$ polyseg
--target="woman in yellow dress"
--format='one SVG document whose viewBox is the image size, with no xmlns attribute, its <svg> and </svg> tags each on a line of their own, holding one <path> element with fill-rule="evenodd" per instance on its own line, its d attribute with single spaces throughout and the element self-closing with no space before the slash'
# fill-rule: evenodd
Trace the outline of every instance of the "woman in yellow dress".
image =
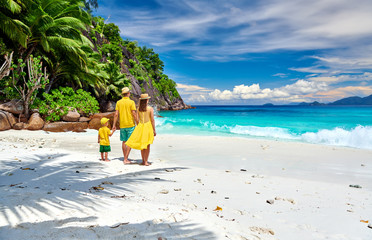
<svg viewBox="0 0 372 240">
<path fill-rule="evenodd" d="M 137 150 L 141 150 L 142 161 L 142 165 L 149 166 L 148 160 L 150 151 L 150 144 L 152 144 L 155 136 L 156 136 L 155 125 L 154 115 L 154 111 L 152 107 L 148 106 L 148 102 L 150 98 L 147 94 L 141 94 L 139 102 L 139 106 L 137 111 L 139 122 L 130 137 L 126 143 L 126 145 Z"/>
</svg>

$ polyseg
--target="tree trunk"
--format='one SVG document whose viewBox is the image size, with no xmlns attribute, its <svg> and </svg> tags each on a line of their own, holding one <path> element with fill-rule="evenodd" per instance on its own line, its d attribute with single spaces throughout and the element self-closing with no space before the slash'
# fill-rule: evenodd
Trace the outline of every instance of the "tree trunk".
<svg viewBox="0 0 372 240">
<path fill-rule="evenodd" d="M 54 83 L 54 81 L 57 79 L 55 78 L 57 77 L 53 76 L 50 81 L 47 85 L 45 89 L 45 92 L 48 94 L 51 88 Z"/>
<path fill-rule="evenodd" d="M 0 81 L 3 77 L 8 76 L 9 76 L 10 72 L 10 68 L 11 68 L 13 53 L 15 52 L 11 52 L 10 56 L 9 54 L 8 54 L 4 56 L 5 60 L 5 61 L 1 67 L 0 65 Z"/>
</svg>

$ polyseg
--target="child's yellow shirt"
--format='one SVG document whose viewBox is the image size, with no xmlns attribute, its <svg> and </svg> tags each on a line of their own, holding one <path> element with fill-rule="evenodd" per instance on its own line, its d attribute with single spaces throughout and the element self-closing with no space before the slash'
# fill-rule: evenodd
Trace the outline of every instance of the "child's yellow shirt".
<svg viewBox="0 0 372 240">
<path fill-rule="evenodd" d="M 111 133 L 110 129 L 106 126 L 102 127 L 99 130 L 100 141 L 100 145 L 107 146 L 109 146 L 110 145 L 109 136 Z"/>
</svg>

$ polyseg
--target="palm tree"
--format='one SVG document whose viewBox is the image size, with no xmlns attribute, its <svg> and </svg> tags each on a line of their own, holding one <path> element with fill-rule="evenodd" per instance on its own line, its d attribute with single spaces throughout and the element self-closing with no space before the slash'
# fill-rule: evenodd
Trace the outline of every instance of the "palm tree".
<svg viewBox="0 0 372 240">
<path fill-rule="evenodd" d="M 121 73 L 120 71 L 120 67 L 116 63 L 109 61 L 108 62 L 104 67 L 104 70 L 107 74 L 108 77 L 105 80 L 105 82 L 103 86 L 102 86 L 105 90 L 104 94 L 105 96 L 109 96 L 109 98 L 114 99 L 119 98 L 117 97 L 121 95 L 121 89 L 126 86 L 130 86 L 130 81 L 131 80 L 127 79 L 126 75 Z"/>
<path fill-rule="evenodd" d="M 23 22 L 28 27 L 29 33 L 27 40 L 27 46 L 20 51 L 20 55 L 23 59 L 27 59 L 35 50 L 37 50 L 43 53 L 49 53 L 53 50 L 59 53 L 64 53 L 70 60 L 82 65 L 86 65 L 86 54 L 81 48 L 82 45 L 91 45 L 90 41 L 82 34 L 81 30 L 85 29 L 86 24 L 90 24 L 90 15 L 82 9 L 85 6 L 81 0 L 39 0 L 37 4 L 33 4 L 24 17 Z"/>
<path fill-rule="evenodd" d="M 24 8 L 28 5 L 34 1 L 30 0 L 31 1 L 23 0 L 0 0 L 0 33 L 3 33 L 5 36 L 23 47 L 27 47 L 27 37 L 29 33 L 28 28 L 23 22 L 18 19 L 15 19 L 14 16 L 19 15 Z"/>
</svg>

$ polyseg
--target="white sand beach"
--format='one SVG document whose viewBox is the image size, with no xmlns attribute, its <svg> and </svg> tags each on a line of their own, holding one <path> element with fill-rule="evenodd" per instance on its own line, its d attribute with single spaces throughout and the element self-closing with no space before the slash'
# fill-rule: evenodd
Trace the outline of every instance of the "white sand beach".
<svg viewBox="0 0 372 240">
<path fill-rule="evenodd" d="M 108 154 L 111 162 L 99 162 L 97 131 L 91 130 L 85 133 L 49 133 L 42 131 L 22 131 L 10 130 L 0 132 L 0 239 L 198 239 L 272 239 L 289 240 L 332 239 L 368 240 L 372 237 L 372 204 L 372 151 L 359 149 L 269 140 L 226 137 L 172 135 L 158 135 L 151 147 L 150 160 L 152 165 L 147 167 L 136 164 L 124 165 L 118 131 L 111 139 L 112 152 Z M 137 163 L 141 162 L 139 151 L 133 150 L 130 156 Z"/>
</svg>

